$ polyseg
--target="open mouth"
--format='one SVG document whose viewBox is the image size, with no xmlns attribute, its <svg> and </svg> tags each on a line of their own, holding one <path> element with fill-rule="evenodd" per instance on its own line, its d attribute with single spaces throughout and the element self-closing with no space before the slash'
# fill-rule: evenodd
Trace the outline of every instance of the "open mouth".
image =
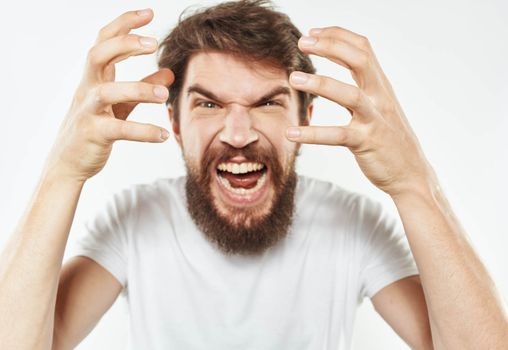
<svg viewBox="0 0 508 350">
<path fill-rule="evenodd" d="M 265 164 L 257 162 L 240 162 L 242 163 L 227 161 L 229 162 L 222 162 L 217 165 L 216 171 L 219 187 L 227 199 L 235 204 L 244 204 L 256 202 L 261 199 L 268 186 L 269 171 Z"/>
</svg>

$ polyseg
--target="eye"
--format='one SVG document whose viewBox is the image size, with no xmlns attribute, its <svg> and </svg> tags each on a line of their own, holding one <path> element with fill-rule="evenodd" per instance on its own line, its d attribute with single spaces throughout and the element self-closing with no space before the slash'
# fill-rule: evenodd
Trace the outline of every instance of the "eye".
<svg viewBox="0 0 508 350">
<path fill-rule="evenodd" d="M 202 108 L 209 109 L 218 108 L 219 106 L 217 104 L 210 101 L 200 101 L 202 102 L 198 102 L 197 106 L 200 107 L 204 107 Z"/>
<path fill-rule="evenodd" d="M 281 106 L 281 104 L 273 100 L 268 100 L 270 101 L 266 101 L 259 105 L 262 107 L 279 106 Z"/>
</svg>

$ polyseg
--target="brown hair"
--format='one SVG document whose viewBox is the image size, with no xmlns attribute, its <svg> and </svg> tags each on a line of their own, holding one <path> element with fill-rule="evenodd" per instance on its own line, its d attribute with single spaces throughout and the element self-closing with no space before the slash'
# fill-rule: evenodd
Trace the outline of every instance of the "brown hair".
<svg viewBox="0 0 508 350">
<path fill-rule="evenodd" d="M 308 55 L 299 50 L 297 42 L 302 34 L 292 23 L 287 15 L 275 10 L 270 0 L 241 0 L 221 3 L 212 7 L 199 9 L 189 16 L 185 17 L 185 11 L 181 14 L 177 25 L 160 44 L 158 62 L 159 68 L 169 68 L 175 73 L 175 81 L 169 88 L 169 95 L 167 103 L 172 105 L 175 119 L 178 123 L 179 115 L 178 102 L 185 75 L 186 68 L 190 58 L 194 53 L 210 50 L 223 51 L 241 58 L 256 62 L 262 62 L 277 68 L 286 70 L 288 77 L 291 72 L 297 70 L 309 73 L 315 73 L 315 69 Z M 298 91 L 300 122 L 305 119 L 307 107 L 315 95 L 306 92 Z"/>
</svg>

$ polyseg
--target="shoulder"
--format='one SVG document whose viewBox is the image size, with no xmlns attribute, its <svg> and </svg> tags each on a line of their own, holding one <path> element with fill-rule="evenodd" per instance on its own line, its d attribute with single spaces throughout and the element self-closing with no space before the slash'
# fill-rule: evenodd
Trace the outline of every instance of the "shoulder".
<svg viewBox="0 0 508 350">
<path fill-rule="evenodd" d="M 175 201 L 179 202 L 184 195 L 185 176 L 173 178 L 159 178 L 150 182 L 133 184 L 125 187 L 112 194 L 108 202 L 108 207 L 122 213 L 126 213 L 155 205 L 158 206 L 171 203 Z"/>
<path fill-rule="evenodd" d="M 364 194 L 347 189 L 335 183 L 305 176 L 298 175 L 297 195 L 296 200 L 299 206 L 308 207 L 318 207 L 326 212 L 330 214 L 337 215 L 337 211 L 348 213 L 349 216 L 353 215 L 359 219 L 365 219 L 382 211 L 382 207 L 381 203 L 371 198 Z"/>
</svg>

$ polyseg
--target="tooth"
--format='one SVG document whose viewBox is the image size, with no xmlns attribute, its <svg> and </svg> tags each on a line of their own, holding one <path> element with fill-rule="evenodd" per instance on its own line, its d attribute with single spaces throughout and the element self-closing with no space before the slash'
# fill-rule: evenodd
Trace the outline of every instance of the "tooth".
<svg viewBox="0 0 508 350">
<path fill-rule="evenodd" d="M 247 170 L 248 172 L 252 172 L 254 170 L 253 163 L 247 163 Z"/>
<path fill-rule="evenodd" d="M 247 173 L 248 171 L 248 167 L 247 163 L 244 163 L 240 164 L 239 168 L 239 172 L 243 174 L 243 173 Z"/>
<path fill-rule="evenodd" d="M 266 173 L 264 173 L 260 178 L 255 186 L 251 189 L 237 188 L 232 187 L 228 180 L 222 176 L 218 176 L 222 184 L 230 191 L 237 194 L 243 195 L 255 193 L 257 191 L 264 185 L 266 178 Z"/>
<path fill-rule="evenodd" d="M 226 171 L 231 172 L 232 172 L 232 165 L 231 163 L 227 163 L 226 166 Z"/>
<path fill-rule="evenodd" d="M 238 164 L 236 162 L 234 165 L 233 163 L 232 170 L 233 174 L 238 174 L 240 172 L 240 168 Z"/>
</svg>

